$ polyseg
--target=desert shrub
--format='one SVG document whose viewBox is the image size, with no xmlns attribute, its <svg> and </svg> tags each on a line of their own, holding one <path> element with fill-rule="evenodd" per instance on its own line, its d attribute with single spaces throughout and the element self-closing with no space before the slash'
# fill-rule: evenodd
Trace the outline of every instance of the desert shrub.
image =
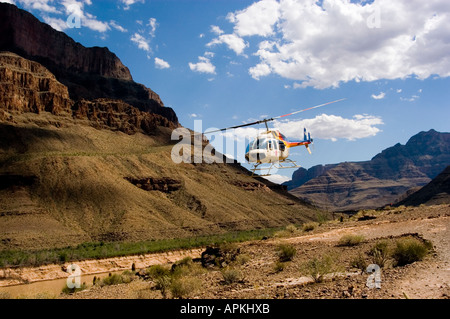
<svg viewBox="0 0 450 319">
<path fill-rule="evenodd" d="M 87 285 L 84 283 L 82 283 L 80 287 L 81 288 L 70 288 L 66 285 L 62 290 L 62 293 L 65 294 L 71 294 L 82 291 L 86 289 L 87 289 Z"/>
<path fill-rule="evenodd" d="M 296 254 L 296 249 L 293 245 L 287 244 L 282 244 L 277 247 L 277 254 L 280 262 L 284 262 L 291 261 L 294 257 Z"/>
<path fill-rule="evenodd" d="M 166 275 L 163 275 L 155 279 L 155 288 L 158 290 L 160 290 L 164 299 L 167 298 L 167 293 L 169 290 L 172 283 L 172 279 L 171 277 Z"/>
<path fill-rule="evenodd" d="M 275 261 L 274 267 L 274 271 L 276 272 L 280 272 L 284 270 L 286 266 L 286 263 L 285 262 L 277 261 L 276 263 Z"/>
<path fill-rule="evenodd" d="M 181 278 L 175 279 L 171 281 L 170 287 L 170 291 L 173 298 L 179 298 L 179 299 L 191 297 L 190 296 L 201 287 L 201 283 L 199 279 L 191 277 L 183 277 Z"/>
<path fill-rule="evenodd" d="M 291 224 L 287 226 L 286 225 L 286 230 L 287 232 L 292 234 L 292 233 L 296 232 L 297 229 L 295 225 Z"/>
<path fill-rule="evenodd" d="M 428 253 L 431 248 L 431 243 L 429 242 L 424 243 L 417 239 L 413 238 L 403 238 L 396 241 L 396 247 L 392 255 L 395 261 L 396 266 L 402 266 L 418 261 L 422 260 Z"/>
<path fill-rule="evenodd" d="M 364 239 L 364 237 L 360 235 L 352 235 L 348 234 L 350 235 L 345 235 L 341 237 L 338 243 L 339 246 L 355 246 L 361 243 Z"/>
<path fill-rule="evenodd" d="M 384 240 L 380 240 L 375 243 L 375 244 L 371 249 L 369 253 L 373 258 L 374 264 L 376 264 L 382 268 L 385 267 L 390 255 L 389 245 L 388 241 Z"/>
<path fill-rule="evenodd" d="M 133 272 L 129 270 L 125 270 L 121 275 L 123 284 L 124 283 L 130 283 L 134 278 L 135 277 L 134 272 Z"/>
<path fill-rule="evenodd" d="M 324 213 L 318 213 L 316 217 L 316 219 L 319 225 L 321 225 L 329 221 L 329 217 L 328 214 Z"/>
<path fill-rule="evenodd" d="M 239 270 L 232 268 L 226 268 L 221 271 L 224 281 L 225 284 L 230 284 L 242 281 L 243 277 L 241 272 Z"/>
<path fill-rule="evenodd" d="M 303 264 L 301 268 L 303 273 L 311 277 L 315 282 L 319 283 L 323 281 L 325 275 L 335 272 L 337 269 L 334 258 L 330 255 L 324 255 L 319 258 L 315 258 Z"/>
<path fill-rule="evenodd" d="M 102 282 L 101 282 L 103 286 L 107 286 L 120 284 L 124 283 L 123 278 L 120 274 L 109 274 L 109 276 L 104 278 L 103 278 Z"/>
<path fill-rule="evenodd" d="M 314 230 L 318 225 L 318 223 L 314 222 L 309 222 L 311 223 L 307 223 L 303 224 L 302 229 L 303 231 L 308 232 Z"/>
<path fill-rule="evenodd" d="M 364 257 L 360 252 L 357 256 L 352 259 L 351 263 L 351 267 L 361 270 L 361 272 L 365 272 L 367 268 L 368 264 Z"/>
<path fill-rule="evenodd" d="M 161 265 L 153 265 L 146 269 L 146 274 L 151 277 L 149 278 L 156 279 L 157 279 L 164 276 L 169 276 L 170 278 L 171 271 L 170 269 Z"/>
<path fill-rule="evenodd" d="M 236 257 L 236 259 L 235 263 L 238 265 L 243 265 L 250 261 L 250 259 L 251 259 L 249 255 L 245 254 L 241 254 Z"/>
</svg>

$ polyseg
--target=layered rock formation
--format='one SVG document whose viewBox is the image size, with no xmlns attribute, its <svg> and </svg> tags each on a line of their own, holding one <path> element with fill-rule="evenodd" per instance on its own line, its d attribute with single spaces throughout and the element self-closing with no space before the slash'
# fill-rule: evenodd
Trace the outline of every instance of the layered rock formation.
<svg viewBox="0 0 450 319">
<path fill-rule="evenodd" d="M 78 120 L 88 120 L 91 126 L 101 129 L 107 129 L 123 132 L 127 134 L 133 134 L 140 132 L 151 134 L 156 131 L 158 126 L 173 128 L 175 124 L 163 116 L 140 110 L 120 100 L 107 99 L 83 100 L 74 101 L 70 99 L 68 88 L 57 80 L 52 73 L 39 63 L 28 60 L 10 52 L 0 52 L 0 120 L 12 122 L 16 121 L 15 115 L 31 112 L 35 113 L 48 112 L 52 114 Z"/>
<path fill-rule="evenodd" d="M 158 114 L 163 116 L 176 125 L 178 125 L 178 120 L 174 111 L 170 108 L 164 107 L 163 103 L 158 95 L 150 89 L 140 84 L 134 82 L 128 68 L 124 66 L 118 57 L 106 48 L 95 47 L 87 48 L 76 42 L 65 34 L 55 30 L 48 25 L 41 22 L 29 13 L 10 4 L 0 3 L 0 51 L 7 51 L 15 53 L 27 59 L 38 62 L 55 75 L 56 79 L 67 87 L 69 91 L 70 98 L 75 101 L 85 99 L 90 100 L 102 98 L 118 99 L 137 108 L 142 111 Z"/>
<path fill-rule="evenodd" d="M 402 194 L 412 188 L 427 184 L 450 163 L 450 133 L 440 133 L 433 130 L 422 132 L 414 136 L 404 145 L 398 144 L 383 151 L 371 160 L 363 162 L 349 162 L 312 169 L 309 175 L 303 170 L 293 175 L 301 179 L 295 179 L 285 184 L 289 186 L 294 185 L 289 191 L 296 196 L 321 207 L 336 211 L 375 208 L 392 203 Z M 319 176 L 314 177 L 314 172 L 324 170 Z M 302 179 L 307 181 L 301 185 Z M 309 179 L 304 176 L 313 177 Z"/>
<path fill-rule="evenodd" d="M 422 204 L 429 205 L 446 204 L 450 204 L 450 166 L 447 166 L 444 170 L 429 183 L 423 187 L 416 191 L 411 193 L 405 198 L 397 203 L 396 206 L 404 205 L 409 206 L 417 206 Z"/>
<path fill-rule="evenodd" d="M 106 49 L 86 49 L 14 6 L 1 3 L 0 8 L 0 51 L 0 64 L 0 250 L 34 250 L 77 245 L 88 242 L 111 241 L 140 241 L 219 234 L 233 231 L 285 226 L 292 223 L 298 224 L 315 220 L 316 211 L 294 196 L 262 179 L 257 180 L 238 164 L 175 164 L 172 160 L 171 131 L 179 125 L 172 109 L 164 107 L 157 94 L 132 80 L 128 71 L 115 56 Z M 223 159 L 222 153 L 213 155 Z"/>
</svg>

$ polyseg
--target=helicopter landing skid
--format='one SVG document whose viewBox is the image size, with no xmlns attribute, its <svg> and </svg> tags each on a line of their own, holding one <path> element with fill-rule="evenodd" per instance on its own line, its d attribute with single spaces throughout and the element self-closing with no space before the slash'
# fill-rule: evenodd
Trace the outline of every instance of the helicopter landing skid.
<svg viewBox="0 0 450 319">
<path fill-rule="evenodd" d="M 253 167 L 251 170 L 252 174 L 252 178 L 254 176 L 257 171 L 268 171 L 264 174 L 260 174 L 262 175 L 257 174 L 257 176 L 263 176 L 261 177 L 267 176 L 271 176 L 270 171 L 273 169 L 287 169 L 294 168 L 298 168 L 302 167 L 295 162 L 295 161 L 288 159 L 285 160 L 280 162 L 270 163 L 270 166 L 266 167 L 258 167 L 264 163 L 258 163 L 253 165 Z"/>
</svg>

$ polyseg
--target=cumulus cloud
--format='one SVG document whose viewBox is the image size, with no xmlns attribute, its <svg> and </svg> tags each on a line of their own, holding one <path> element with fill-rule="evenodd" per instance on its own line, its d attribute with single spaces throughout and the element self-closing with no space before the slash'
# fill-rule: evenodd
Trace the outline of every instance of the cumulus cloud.
<svg viewBox="0 0 450 319">
<path fill-rule="evenodd" d="M 151 51 L 149 41 L 141 35 L 138 33 L 134 33 L 131 38 L 131 41 L 137 44 L 138 48 L 143 50 L 147 52 L 149 52 Z"/>
<path fill-rule="evenodd" d="M 215 74 L 215 67 L 211 62 L 209 58 L 204 56 L 198 56 L 199 62 L 195 63 L 189 63 L 189 66 L 191 70 L 196 72 L 203 73 Z"/>
<path fill-rule="evenodd" d="M 170 68 L 170 64 L 162 59 L 155 57 L 154 62 L 155 60 L 155 67 L 159 69 L 165 69 Z"/>
<path fill-rule="evenodd" d="M 354 115 L 353 118 L 344 118 L 340 116 L 321 114 L 312 119 L 278 121 L 274 121 L 274 126 L 280 130 L 287 137 L 293 139 L 303 138 L 303 128 L 306 128 L 311 134 L 313 138 L 333 140 L 341 139 L 354 140 L 374 136 L 382 131 L 377 126 L 384 124 L 380 117 L 369 115 Z"/>
<path fill-rule="evenodd" d="M 255 54 L 260 61 L 249 69 L 249 73 L 255 80 L 273 73 L 294 81 L 302 88 L 311 87 L 321 89 L 331 87 L 338 87 L 340 83 L 351 81 L 373 81 L 381 79 L 395 79 L 411 77 L 425 79 L 433 75 L 444 77 L 450 77 L 450 2 L 443 0 L 420 1 L 400 0 L 349 1 L 345 0 L 260 0 L 242 10 L 228 14 L 228 21 L 234 24 L 234 34 L 240 38 L 251 37 L 262 38 Z M 219 37 L 211 43 L 226 43 Z"/>
<path fill-rule="evenodd" d="M 243 10 L 228 14 L 227 19 L 231 22 L 235 24 L 234 31 L 240 36 L 254 36 L 252 35 L 267 36 L 272 35 L 274 31 L 273 28 L 274 24 L 280 19 L 280 3 L 274 0 L 262 0 L 255 3 Z"/>
<path fill-rule="evenodd" d="M 240 37 L 235 34 L 222 34 L 207 44 L 208 47 L 219 44 L 226 44 L 228 48 L 232 50 L 238 55 L 244 54 L 243 53 L 244 49 L 248 46 L 248 43 L 247 43 Z"/>
</svg>

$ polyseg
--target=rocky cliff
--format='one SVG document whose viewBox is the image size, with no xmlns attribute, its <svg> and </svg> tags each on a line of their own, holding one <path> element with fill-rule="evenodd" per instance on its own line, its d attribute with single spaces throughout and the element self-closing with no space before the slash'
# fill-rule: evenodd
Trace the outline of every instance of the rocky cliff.
<svg viewBox="0 0 450 319">
<path fill-rule="evenodd" d="M 174 111 L 163 106 L 156 93 L 132 81 L 127 70 L 109 50 L 87 49 L 75 43 L 64 35 L 42 24 L 29 14 L 11 5 L 0 4 L 1 49 L 10 51 L 0 51 L 0 251 L 65 247 L 83 243 L 104 241 L 127 242 L 222 234 L 227 232 L 285 226 L 292 223 L 299 224 L 313 220 L 317 211 L 289 193 L 267 181 L 254 179 L 240 164 L 174 164 L 171 155 L 173 144 L 170 137 L 173 129 L 179 125 Z M 27 34 L 43 41 L 25 41 Z M 50 46 L 55 47 L 61 56 L 52 53 Z"/>
<path fill-rule="evenodd" d="M 405 145 L 398 144 L 383 151 L 371 160 L 363 162 L 349 162 L 325 166 L 322 174 L 320 168 L 311 171 L 311 173 L 303 171 L 294 173 L 294 177 L 301 177 L 288 182 L 287 186 L 294 185 L 289 191 L 296 196 L 324 208 L 331 210 L 355 210 L 369 208 L 374 208 L 393 203 L 399 196 L 412 188 L 427 184 L 450 163 L 450 133 L 440 133 L 433 130 L 422 132 L 412 137 Z M 320 175 L 314 176 L 317 171 Z M 302 178 L 307 181 L 302 183 Z"/>
<path fill-rule="evenodd" d="M 29 112 L 39 114 L 45 112 L 57 115 L 59 120 L 55 124 L 70 120 L 87 121 L 92 127 L 120 131 L 130 135 L 139 132 L 150 134 L 156 132 L 158 126 L 172 128 L 176 126 L 166 118 L 160 115 L 140 110 L 120 100 L 106 99 L 83 100 L 74 101 L 70 99 L 68 88 L 57 80 L 51 72 L 39 63 L 23 58 L 11 52 L 0 52 L 0 120 L 17 123 L 21 115 Z"/>
<path fill-rule="evenodd" d="M 48 25 L 41 22 L 31 14 L 10 4 L 0 2 L 0 51 L 7 51 L 15 53 L 27 59 L 40 63 L 55 75 L 56 79 L 68 88 L 70 98 L 75 101 L 84 99 L 89 100 L 104 98 L 121 100 L 143 111 L 161 115 L 178 126 L 178 120 L 174 111 L 170 108 L 165 107 L 158 94 L 141 84 L 135 83 L 127 67 L 123 65 L 119 58 L 107 48 L 94 47 L 87 48 L 73 40 L 62 32 L 56 31 Z"/>
<path fill-rule="evenodd" d="M 396 202 L 396 206 L 404 205 L 409 206 L 417 206 L 423 204 L 427 205 L 450 204 L 450 166 L 448 166 L 429 183 L 423 187 L 410 194 L 405 198 L 397 203 Z"/>
</svg>

